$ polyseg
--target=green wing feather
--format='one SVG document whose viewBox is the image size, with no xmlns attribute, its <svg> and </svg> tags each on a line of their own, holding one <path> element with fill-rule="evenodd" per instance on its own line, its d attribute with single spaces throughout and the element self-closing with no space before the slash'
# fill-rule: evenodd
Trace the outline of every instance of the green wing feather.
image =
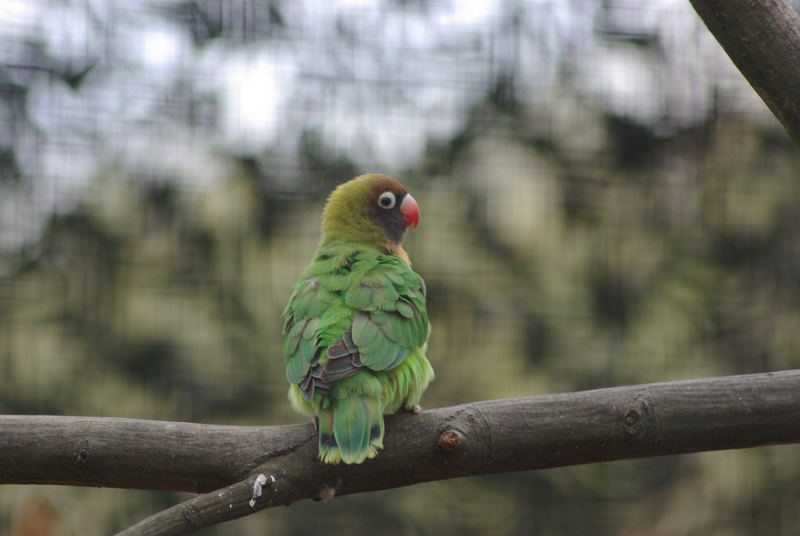
<svg viewBox="0 0 800 536">
<path fill-rule="evenodd" d="M 424 344 L 428 335 L 428 319 L 425 305 L 422 279 L 398 258 L 386 255 L 380 263 L 364 276 L 360 284 L 345 294 L 347 304 L 359 305 L 353 321 L 353 340 L 359 349 L 362 363 L 371 370 L 385 370 L 394 368 L 408 355 L 411 350 Z"/>
<path fill-rule="evenodd" d="M 349 325 L 353 326 L 353 340 L 360 351 L 362 365 L 376 371 L 391 369 L 399 364 L 411 350 L 424 344 L 428 335 L 428 319 L 425 307 L 425 288 L 422 279 L 397 257 L 348 243 L 323 247 L 295 287 L 284 313 L 287 336 L 284 347 L 287 375 L 292 383 L 299 383 L 308 372 L 317 353 L 317 348 L 325 348 L 339 339 Z"/>
</svg>

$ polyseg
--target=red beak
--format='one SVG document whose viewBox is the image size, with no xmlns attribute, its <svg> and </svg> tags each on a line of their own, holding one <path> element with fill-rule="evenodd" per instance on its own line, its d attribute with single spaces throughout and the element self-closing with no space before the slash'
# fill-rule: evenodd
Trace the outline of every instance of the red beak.
<svg viewBox="0 0 800 536">
<path fill-rule="evenodd" d="M 406 194 L 400 206 L 400 209 L 404 217 L 406 227 L 407 227 L 413 224 L 413 228 L 417 228 L 419 221 L 419 213 L 420 215 L 419 207 L 415 200 L 410 194 Z"/>
</svg>

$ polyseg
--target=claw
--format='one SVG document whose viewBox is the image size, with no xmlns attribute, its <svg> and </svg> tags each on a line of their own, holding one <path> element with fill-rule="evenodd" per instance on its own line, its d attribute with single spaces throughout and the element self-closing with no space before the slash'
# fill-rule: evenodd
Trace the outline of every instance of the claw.
<svg viewBox="0 0 800 536">
<path fill-rule="evenodd" d="M 312 420 L 312 424 L 314 428 L 315 432 L 319 430 L 319 420 L 318 416 L 314 416 Z"/>
<path fill-rule="evenodd" d="M 422 407 L 418 404 L 415 404 L 411 407 L 410 412 L 415 415 L 419 415 L 422 411 Z"/>
</svg>

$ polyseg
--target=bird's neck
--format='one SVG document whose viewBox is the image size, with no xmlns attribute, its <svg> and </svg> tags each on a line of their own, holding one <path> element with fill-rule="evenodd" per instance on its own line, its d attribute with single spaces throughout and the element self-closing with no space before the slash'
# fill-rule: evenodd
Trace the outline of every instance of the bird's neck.
<svg viewBox="0 0 800 536">
<path fill-rule="evenodd" d="M 371 240 L 369 241 L 346 239 L 340 239 L 336 237 L 332 237 L 324 234 L 320 244 L 320 248 L 339 245 L 357 245 L 369 249 L 374 249 L 397 257 L 410 267 L 411 263 L 409 255 L 403 248 L 401 244 L 396 243 L 384 239 L 376 242 Z"/>
<path fill-rule="evenodd" d="M 386 248 L 387 252 L 398 257 L 401 260 L 410 267 L 411 263 L 408 253 L 404 250 L 400 244 L 396 244 L 392 242 L 386 242 Z"/>
</svg>

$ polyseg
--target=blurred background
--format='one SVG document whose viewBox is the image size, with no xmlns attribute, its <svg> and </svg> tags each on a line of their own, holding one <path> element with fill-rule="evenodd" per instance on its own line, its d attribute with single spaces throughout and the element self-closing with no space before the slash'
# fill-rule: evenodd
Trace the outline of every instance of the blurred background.
<svg viewBox="0 0 800 536">
<path fill-rule="evenodd" d="M 388 173 L 405 183 L 422 206 L 422 222 L 405 242 L 416 269 L 427 280 L 432 330 L 429 356 L 438 374 L 424 401 L 429 408 L 478 400 L 800 367 L 800 159 L 787 136 L 684 0 L 480 0 L 465 2 L 438 0 L 3 0 L 0 12 L 0 413 L 90 415 L 249 425 L 302 422 L 286 402 L 279 316 L 292 285 L 315 251 L 322 203 L 333 186 L 367 170 Z M 800 532 L 800 447 L 785 446 L 593 465 L 435 483 L 276 509 L 206 530 L 202 534 L 564 535 L 788 535 Z M 106 535 L 191 496 L 178 493 L 58 487 L 4 486 L 0 488 L 0 534 L 17 535 Z"/>
</svg>

